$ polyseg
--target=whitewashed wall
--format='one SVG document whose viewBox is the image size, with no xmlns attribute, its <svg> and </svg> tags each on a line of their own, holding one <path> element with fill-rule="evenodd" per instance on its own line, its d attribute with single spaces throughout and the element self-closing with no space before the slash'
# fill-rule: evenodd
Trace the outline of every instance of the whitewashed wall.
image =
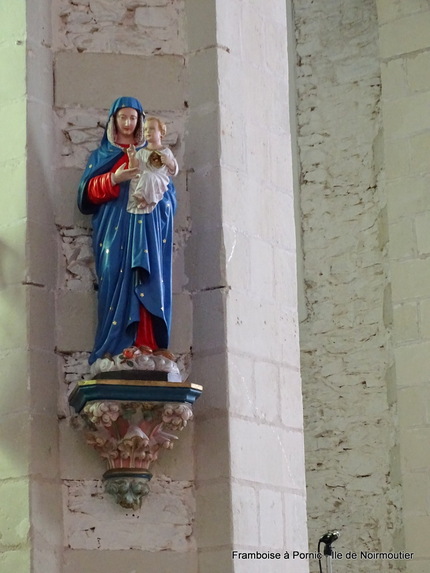
<svg viewBox="0 0 430 573">
<path fill-rule="evenodd" d="M 387 246 L 388 234 L 385 191 L 381 176 L 383 169 L 381 102 L 381 75 L 378 47 L 378 22 L 374 0 L 329 0 L 323 3 L 294 0 L 297 43 L 298 139 L 300 158 L 300 183 L 306 317 L 301 326 L 301 343 L 305 421 L 309 530 L 311 547 L 315 550 L 319 537 L 329 529 L 340 529 L 342 534 L 335 547 L 342 551 L 371 550 L 388 551 L 399 545 L 401 501 L 398 482 L 397 445 L 391 339 L 392 316 Z M 353 563 L 354 571 L 386 571 L 390 566 L 388 561 L 359 561 Z M 349 571 L 352 563 L 345 560 L 336 563 L 336 572 Z"/>
</svg>

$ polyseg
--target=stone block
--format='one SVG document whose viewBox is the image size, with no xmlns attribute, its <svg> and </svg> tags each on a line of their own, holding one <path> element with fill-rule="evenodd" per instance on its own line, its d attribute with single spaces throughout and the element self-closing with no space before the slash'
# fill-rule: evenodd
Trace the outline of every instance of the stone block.
<svg viewBox="0 0 430 573">
<path fill-rule="evenodd" d="M 412 561 L 408 561 L 407 569 L 407 573 L 427 573 L 429 568 L 430 562 L 430 558 L 422 557 L 424 558 L 417 558 L 417 556 L 414 556 L 414 560 Z"/>
<path fill-rule="evenodd" d="M 183 109 L 185 96 L 184 60 L 181 56 L 167 55 L 149 57 L 123 54 L 97 53 L 78 53 L 70 51 L 57 52 L 55 63 L 55 105 L 59 107 L 78 106 L 108 109 L 115 98 L 123 94 L 117 91 L 117 86 L 127 85 L 127 92 L 142 101 L 145 109 L 162 110 Z M 150 82 L 146 81 L 148 76 L 152 77 Z M 170 89 L 164 89 L 167 84 Z M 160 89 L 153 88 L 160 85 Z"/>
<path fill-rule="evenodd" d="M 76 550 L 98 550 L 97 553 L 108 550 L 112 553 L 124 549 L 135 549 L 169 553 L 184 552 L 194 548 L 191 525 L 195 509 L 192 484 L 188 482 L 174 482 L 168 478 L 152 477 L 149 494 L 143 498 L 141 510 L 125 510 L 115 503 L 109 494 L 104 493 L 103 486 L 99 480 L 84 482 L 73 481 L 65 483 L 64 499 L 65 515 L 64 521 L 65 541 L 67 545 Z"/>
<path fill-rule="evenodd" d="M 137 25 L 144 26 L 150 28 L 158 28 L 165 29 L 175 23 L 172 17 L 172 13 L 165 8 L 169 5 L 167 3 L 162 11 L 159 6 L 145 6 L 137 7 L 135 13 L 135 21 Z"/>
<path fill-rule="evenodd" d="M 0 429 L 2 437 L 3 449 L 3 453 L 0 465 L 0 480 L 4 480 L 12 478 L 20 478 L 28 475 L 29 469 L 31 446 L 30 441 L 31 427 L 27 411 L 17 413 L 4 415 L 0 421 Z"/>
<path fill-rule="evenodd" d="M 423 73 L 424 70 L 427 70 L 430 64 L 430 56 L 426 50 L 424 52 L 416 54 L 412 57 L 406 59 L 405 61 L 407 72 L 408 83 L 410 87 L 411 92 L 430 91 L 430 79 L 426 73 Z"/>
<path fill-rule="evenodd" d="M 231 555 L 231 547 L 228 548 L 199 550 L 198 558 L 199 566 L 199 571 L 203 571 L 206 573 L 233 573 L 235 570 L 235 565 Z"/>
<path fill-rule="evenodd" d="M 186 22 L 186 33 L 188 40 L 189 50 L 192 52 L 204 49 L 217 44 L 217 28 L 214 23 L 216 20 L 216 7 L 215 3 L 210 3 L 205 5 L 199 0 L 188 0 L 185 4 Z"/>
<path fill-rule="evenodd" d="M 404 60 L 399 58 L 400 59 L 391 60 L 381 64 L 382 97 L 384 101 L 393 100 L 402 97 L 408 96 L 410 93 L 410 87 L 408 84 L 408 79 Z"/>
<path fill-rule="evenodd" d="M 10 550 L 6 550 L 0 554 L 0 569 L 5 572 L 14 571 L 21 573 L 26 573 L 32 571 L 32 565 L 31 561 L 32 551 L 30 547 L 26 547 L 14 548 Z"/>
<path fill-rule="evenodd" d="M 188 176 L 188 187 L 190 191 L 190 202 L 192 225 L 192 231 L 201 231 L 211 227 L 220 227 L 222 223 L 222 214 L 220 202 L 221 186 L 221 175 L 219 167 L 207 164 L 203 169 L 193 170 Z M 199 140 L 196 133 L 195 147 L 199 148 Z M 205 162 L 209 161 L 206 154 L 200 158 Z"/>
<path fill-rule="evenodd" d="M 400 343 L 413 341 L 419 339 L 418 312 L 418 308 L 416 303 L 408 303 L 394 306 L 393 311 L 394 320 L 393 339 L 395 342 Z"/>
<path fill-rule="evenodd" d="M 56 324 L 54 306 L 54 293 L 50 290 L 38 286 L 30 285 L 28 288 L 29 319 L 28 336 L 28 342 L 31 349 L 40 349 L 52 352 L 55 347 L 55 340 Z"/>
<path fill-rule="evenodd" d="M 252 262 L 251 267 L 251 280 L 249 286 L 245 285 L 241 288 L 249 289 L 249 292 L 260 298 L 260 301 L 269 300 L 273 301 L 274 295 L 274 269 L 275 265 L 274 256 L 274 250 L 272 244 L 257 238 L 250 238 L 249 247 L 250 247 L 248 256 Z"/>
<path fill-rule="evenodd" d="M 426 113 L 430 103 L 430 92 L 417 93 L 412 96 L 400 98 L 390 101 L 386 101 L 383 110 L 384 128 L 387 139 L 393 139 L 402 138 L 419 133 L 430 128 L 430 119 Z"/>
<path fill-rule="evenodd" d="M 61 420 L 59 430 L 60 434 L 59 439 L 61 456 L 60 465 L 61 478 L 64 480 L 87 480 L 100 479 L 107 468 L 105 463 L 94 449 L 86 444 L 83 432 L 72 424 L 73 420 L 70 418 Z"/>
<path fill-rule="evenodd" d="M 185 267 L 186 273 L 189 279 L 189 289 L 193 291 L 218 289 L 226 287 L 225 264 L 225 247 L 223 233 L 223 229 L 219 227 L 209 228 L 202 232 L 197 231 L 193 231 L 188 241 L 185 256 Z"/>
<path fill-rule="evenodd" d="M 206 484 L 201 484 L 196 490 L 196 504 L 197 510 L 195 524 L 195 532 L 197 544 L 200 550 L 213 549 L 231 544 L 232 535 L 231 500 L 230 485 L 225 481 Z"/>
<path fill-rule="evenodd" d="M 225 261 L 227 277 L 227 284 L 233 289 L 247 289 L 251 283 L 251 276 L 258 273 L 252 270 L 252 266 L 256 266 L 250 255 L 250 248 L 251 240 L 247 234 L 240 231 L 236 226 L 228 227 L 224 226 L 223 230 L 225 254 Z M 256 280 L 260 280 L 259 275 Z"/>
<path fill-rule="evenodd" d="M 192 312 L 191 295 L 187 292 L 175 294 L 173 296 L 173 302 L 172 325 L 171 338 L 170 347 L 174 353 L 184 353 L 189 352 L 192 345 Z"/>
<path fill-rule="evenodd" d="M 414 231 L 414 221 L 412 217 L 404 217 L 393 222 L 389 227 L 389 237 L 390 235 L 389 250 L 390 258 L 396 260 L 416 257 L 417 251 L 417 246 L 416 235 Z"/>
<path fill-rule="evenodd" d="M 430 299 L 424 299 L 419 302 L 419 326 L 421 335 L 425 340 L 430 338 Z"/>
<path fill-rule="evenodd" d="M 7 285 L 13 285 L 22 284 L 26 278 L 27 263 L 26 262 L 26 249 L 27 227 L 25 219 L 0 227 L 0 236 L 2 256 L 2 278 L 3 287 Z"/>
<path fill-rule="evenodd" d="M 12 224 L 19 223 L 27 216 L 26 185 L 26 165 L 23 151 L 21 158 L 15 158 L 12 162 L 9 158 L 7 151 L 5 151 L 7 159 L 5 162 L 0 162 L 0 167 L 3 179 L 8 182 L 6 194 L 13 195 L 13 200 L 3 200 L 0 215 L 0 227 L 2 230 Z"/>
<path fill-rule="evenodd" d="M 400 0 L 394 1 L 392 0 L 377 0 L 378 21 L 382 24 L 394 20 L 398 20 L 402 18 L 402 16 L 417 13 L 427 9 L 426 5 L 420 0 L 409 0 L 406 4 Z"/>
<path fill-rule="evenodd" d="M 31 463 L 30 468 L 33 474 L 45 479 L 57 479 L 59 474 L 59 453 L 58 444 L 59 440 L 58 431 L 58 419 L 56 415 L 51 415 L 33 414 L 31 428 Z"/>
<path fill-rule="evenodd" d="M 379 28 L 379 42 L 381 57 L 384 59 L 409 53 L 428 48 L 430 41 L 430 13 L 429 10 L 422 12 L 402 14 L 402 17 L 396 19 L 388 22 Z"/>
<path fill-rule="evenodd" d="M 285 545 L 285 527 L 283 501 L 283 494 L 278 491 L 267 489 L 262 489 L 258 491 L 259 525 L 260 546 L 266 550 L 270 550 L 283 553 Z M 277 524 L 274 529 L 273 524 Z"/>
<path fill-rule="evenodd" d="M 429 531 L 430 523 L 430 516 L 428 515 L 422 516 L 404 515 L 403 519 L 405 542 L 405 547 L 407 547 L 408 552 L 414 552 L 416 557 L 425 558 L 428 560 L 427 565 L 430 560 L 430 552 L 428 542 L 428 536 L 427 532 Z"/>
<path fill-rule="evenodd" d="M 75 168 L 61 168 L 56 173 L 56 179 L 58 187 L 58 192 L 54 197 L 54 201 L 55 223 L 60 226 L 69 227 L 76 225 L 81 227 L 88 228 L 91 224 L 91 219 L 88 215 L 84 215 L 78 210 L 77 203 L 77 191 L 80 179 L 82 175 L 82 170 Z"/>
<path fill-rule="evenodd" d="M 410 138 L 410 169 L 413 173 L 426 176 L 429 174 L 430 168 L 427 159 L 430 152 L 430 135 L 427 131 Z"/>
<path fill-rule="evenodd" d="M 28 362 L 25 358 L 25 354 L 23 350 L 19 349 L 11 349 L 6 351 L 2 351 L 0 355 L 0 359 L 2 366 L 2 399 L 0 402 L 0 415 L 15 414 L 28 411 L 30 400 L 30 395 L 28 389 Z"/>
<path fill-rule="evenodd" d="M 430 378 L 429 368 L 430 342 L 426 341 L 421 343 L 410 344 L 396 348 L 394 350 L 396 365 L 397 380 L 399 387 L 412 386 L 428 382 Z"/>
<path fill-rule="evenodd" d="M 218 99 L 218 76 L 217 63 L 218 49 L 213 45 L 201 51 L 196 52 L 190 56 L 187 68 L 189 76 L 190 89 L 188 95 L 188 103 L 192 114 L 196 110 L 200 113 L 207 111 L 213 110 L 217 107 Z"/>
<path fill-rule="evenodd" d="M 64 556 L 64 573 L 88 572 L 101 570 L 106 572 L 115 571 L 121 571 L 121 573 L 137 573 L 140 571 L 145 571 L 145 573 L 171 573 L 173 570 L 176 573 L 197 573 L 197 557 L 195 551 L 187 551 L 183 552 L 169 551 L 158 552 L 148 551 L 142 551 L 134 549 L 122 550 L 74 550 L 66 549 Z"/>
<path fill-rule="evenodd" d="M 299 430 L 303 430 L 303 406 L 300 373 L 298 369 L 282 366 L 280 370 L 280 384 L 279 388 L 280 394 L 280 407 L 282 419 L 282 423 L 289 428 L 295 428 Z"/>
<path fill-rule="evenodd" d="M 216 417 L 212 416 L 202 419 L 197 420 L 195 425 L 196 437 L 196 471 L 200 485 L 205 481 L 215 480 L 221 478 L 228 479 L 230 468 L 230 459 L 227 445 L 229 442 L 229 427 L 227 415 L 221 415 Z"/>
<path fill-rule="evenodd" d="M 254 361 L 252 357 L 229 352 L 228 359 L 229 383 L 228 391 L 229 413 L 234 416 L 243 416 L 253 419 L 255 415 L 257 406 L 254 369 Z M 260 384 L 263 381 L 259 380 Z"/>
<path fill-rule="evenodd" d="M 2 289 L 0 300 L 0 313 L 2 317 L 2 323 L 0 331 L 0 338 L 1 346 L 3 351 L 19 348 L 26 348 L 27 342 L 27 321 L 26 317 L 27 309 L 27 291 L 28 287 L 23 286 L 13 285 Z"/>
<path fill-rule="evenodd" d="M 193 352 L 190 381 L 203 386 L 203 392 L 201 396 L 195 404 L 194 411 L 196 416 L 216 415 L 226 410 L 227 406 L 227 386 L 228 376 L 227 355 L 223 352 L 205 355 Z"/>
<path fill-rule="evenodd" d="M 275 263 L 274 268 L 275 300 L 291 313 L 296 313 L 296 308 L 298 295 L 297 292 L 298 287 L 297 282 L 296 256 L 295 252 L 283 250 L 279 248 L 274 248 Z"/>
<path fill-rule="evenodd" d="M 220 145 L 221 163 L 222 167 L 232 169 L 241 169 L 246 168 L 247 158 L 246 139 L 246 135 L 240 138 L 237 137 L 237 134 L 243 132 L 246 125 L 244 114 L 240 112 L 236 113 L 224 103 L 220 109 Z M 253 174 L 249 174 L 251 178 Z M 236 203 L 236 208 L 239 206 Z M 248 198 L 248 205 L 250 203 Z"/>
<path fill-rule="evenodd" d="M 54 174 L 53 159 L 56 155 L 56 137 L 52 113 L 52 94 L 47 101 L 41 101 L 45 94 L 41 94 L 40 99 L 30 100 L 27 109 L 27 161 L 28 193 L 27 197 L 28 205 L 28 215 L 31 220 L 47 225 L 53 225 L 53 203 L 52 198 L 56 191 L 54 187 Z M 49 61 L 46 65 L 50 74 L 52 75 L 52 67 Z"/>
<path fill-rule="evenodd" d="M 388 216 L 390 224 L 396 221 L 400 218 L 418 214 L 426 211 L 428 207 L 427 195 L 429 182 L 427 177 L 407 177 L 393 181 L 387 182 L 386 188 L 388 201 L 387 206 Z"/>
<path fill-rule="evenodd" d="M 428 407 L 430 398 L 430 394 L 426 385 L 421 385 L 419 386 L 403 388 L 398 391 L 398 400 L 397 405 L 398 411 L 399 427 L 404 430 L 416 427 L 424 427 L 428 421 Z"/>
<path fill-rule="evenodd" d="M 271 573 L 283 573 L 286 571 L 285 566 L 285 562 L 283 559 L 277 560 L 277 559 L 267 562 L 257 558 L 252 559 L 235 559 L 234 564 L 234 573 L 261 573 L 262 569 L 261 568 L 263 563 L 270 565 L 270 569 Z M 245 546 L 247 547 L 235 547 L 236 550 L 241 550 L 245 552 L 257 551 L 261 548 Z M 294 567 L 294 573 L 300 569 Z M 304 572 L 304 570 L 300 570 L 300 573 Z"/>
<path fill-rule="evenodd" d="M 17 122 L 17 117 L 26 117 L 26 108 L 24 98 L 16 98 L 13 102 L 7 103 L 0 108 L 0 121 L 4 127 L 5 133 L 8 133 L 7 142 L 6 140 L 0 145 L 1 157 L 6 158 L 10 161 L 15 162 L 22 159 L 25 153 L 27 133 L 26 132 L 26 126 L 24 121 Z"/>
<path fill-rule="evenodd" d="M 225 300 L 227 296 L 225 289 L 221 287 L 196 293 L 193 297 L 193 352 L 200 353 L 217 354 L 224 349 L 226 344 L 225 333 Z"/>
<path fill-rule="evenodd" d="M 34 573 L 56 573 L 61 570 L 61 566 L 63 535 L 62 527 L 58 527 L 63 518 L 62 511 L 61 487 L 59 482 L 52 483 L 51 481 L 41 480 L 39 478 L 32 481 L 30 486 L 32 505 L 32 551 L 33 569 Z"/>
<path fill-rule="evenodd" d="M 429 231 L 430 215 L 430 211 L 417 215 L 415 219 L 415 230 L 417 238 L 417 249 L 419 255 L 428 255 L 430 252 L 430 235 Z"/>
<path fill-rule="evenodd" d="M 292 430 L 288 430 L 272 425 L 259 424 L 241 419 L 233 418 L 230 424 L 231 442 L 232 476 L 237 479 L 248 480 L 263 484 L 286 487 L 301 490 L 304 486 L 304 461 L 303 438 L 302 433 Z"/>
<path fill-rule="evenodd" d="M 430 443 L 429 439 L 430 435 L 430 427 L 421 427 L 419 428 L 411 428 L 403 431 L 401 437 L 403 448 L 401 452 L 401 459 L 402 467 L 411 472 L 418 471 L 428 471 L 430 463 Z"/>
<path fill-rule="evenodd" d="M 250 203 L 249 192 L 248 178 L 245 170 L 223 164 L 220 174 L 221 178 L 220 184 L 222 188 L 222 215 L 224 224 L 230 228 L 248 234 L 255 234 L 256 229 L 255 225 L 248 225 L 248 218 L 249 213 L 244 211 L 244 207 Z M 255 215 L 254 215 L 252 221 L 254 221 Z M 267 221 L 263 220 L 264 224 Z"/>
<path fill-rule="evenodd" d="M 2 525 L 2 543 L 4 547 L 11 546 L 18 548 L 27 546 L 30 532 L 30 517 L 29 484 L 26 478 L 21 480 L 16 480 L 0 481 L 0 518 Z"/>
<path fill-rule="evenodd" d="M 233 527 L 233 538 L 235 546 L 240 545 L 245 545 L 253 547 L 260 547 L 259 532 L 259 502 L 257 489 L 253 486 L 249 484 L 234 482 L 231 486 L 232 517 Z"/>
<path fill-rule="evenodd" d="M 52 102 L 54 90 L 53 84 L 51 40 L 41 40 L 34 37 L 34 33 L 42 32 L 43 33 L 50 34 L 51 27 L 45 25 L 46 20 L 42 23 L 41 19 L 44 11 L 45 4 L 41 10 L 34 10 L 38 14 L 33 18 L 40 21 L 40 27 L 33 21 L 32 25 L 28 27 L 29 35 L 27 39 L 28 51 L 27 76 L 27 84 L 29 92 L 32 96 L 28 103 L 28 113 L 32 114 L 35 109 L 40 108 L 51 109 L 52 114 Z M 39 127 L 53 126 L 51 122 L 45 124 L 45 112 L 43 116 L 39 115 Z M 45 17 L 49 18 L 52 16 L 48 13 Z M 32 17 L 28 15 L 29 20 Z M 52 144 L 52 140 L 48 143 Z M 39 138 L 41 134 L 39 131 Z"/>
<path fill-rule="evenodd" d="M 255 401 L 256 417 L 263 421 L 271 423 L 280 423 L 280 416 L 279 369 L 277 365 L 269 362 L 257 361 L 254 366 L 255 390 Z"/>
<path fill-rule="evenodd" d="M 427 471 L 411 473 L 406 471 L 403 476 L 402 488 L 404 499 L 404 511 L 409 515 L 428 515 L 430 510 L 430 479 Z"/>
<path fill-rule="evenodd" d="M 49 288 L 55 288 L 57 277 L 57 234 L 54 225 L 48 226 L 32 220 L 28 220 L 27 225 L 27 249 L 28 269 L 27 282 L 39 285 L 43 285 Z"/>
<path fill-rule="evenodd" d="M 65 352 L 91 350 L 94 342 L 96 317 L 96 293 L 71 291 L 63 291 L 58 294 L 56 307 L 57 319 L 57 328 L 56 332 L 58 349 Z"/>
<path fill-rule="evenodd" d="M 279 315 L 278 306 L 275 301 L 266 300 L 240 292 L 230 292 L 227 302 L 227 327 L 231 349 L 237 353 L 246 352 L 256 357 L 266 360 L 283 361 L 293 366 L 298 365 L 299 359 L 297 323 L 292 311 Z"/>
<path fill-rule="evenodd" d="M 427 285 L 429 284 L 430 276 L 430 260 L 426 259 L 414 259 L 398 262 L 392 262 L 392 297 L 394 303 L 406 302 L 409 299 L 415 299 L 419 297 L 426 297 L 428 293 Z"/>
<path fill-rule="evenodd" d="M 29 358 L 31 405 L 32 412 L 45 415 L 57 415 L 57 392 L 53 390 L 59 377 L 59 371 L 58 356 L 51 350 L 35 349 L 31 349 L 28 354 Z"/>
<path fill-rule="evenodd" d="M 19 39 L 15 38 L 13 42 L 8 42 L 2 43 L 0 50 L 0 54 L 3 64 L 2 69 L 2 73 L 4 80 L 0 87 L 0 96 L 2 101 L 6 104 L 13 101 L 19 96 L 24 97 L 26 90 L 26 67 L 25 42 L 19 43 Z M 2 19 L 2 30 L 6 30 L 6 24 Z M 24 116 L 16 116 L 15 120 L 19 117 L 23 123 L 25 115 Z M 25 26 L 21 29 L 25 30 Z"/>
<path fill-rule="evenodd" d="M 161 452 L 158 460 L 151 467 L 151 471 L 154 476 L 167 476 L 175 482 L 193 481 L 195 473 L 194 449 L 196 426 L 196 421 L 194 420 L 188 423 L 187 427 L 177 434 L 179 440 L 175 440 L 172 450 L 165 451 Z"/>
<path fill-rule="evenodd" d="M 285 525 L 285 547 L 290 548 L 297 548 L 298 551 L 306 551 L 308 546 L 308 540 L 306 524 L 307 523 L 306 500 L 305 493 L 300 494 L 296 494 L 292 492 L 287 492 L 283 494 L 284 504 L 284 515 L 286 516 Z"/>
<path fill-rule="evenodd" d="M 266 67 L 265 54 L 265 50 L 261 48 L 266 45 L 265 30 L 264 26 L 266 15 L 256 12 L 257 5 L 254 3 L 242 7 L 241 21 L 240 23 L 241 27 L 244 32 L 241 38 L 241 58 L 244 65 L 252 66 L 256 73 L 261 74 Z"/>
<path fill-rule="evenodd" d="M 190 111 L 186 127 L 187 131 L 187 143 L 184 160 L 187 167 L 192 173 L 201 173 L 211 187 L 205 186 L 211 194 L 215 193 L 215 198 L 219 197 L 219 171 L 218 162 L 216 159 L 219 155 L 219 112 L 212 104 L 201 109 L 195 108 Z M 191 207 L 194 208 L 194 197 L 199 189 L 194 186 L 191 176 L 188 187 L 191 194 Z M 206 194 L 201 199 L 207 199 Z M 198 217 L 196 223 L 201 223 Z"/>
</svg>

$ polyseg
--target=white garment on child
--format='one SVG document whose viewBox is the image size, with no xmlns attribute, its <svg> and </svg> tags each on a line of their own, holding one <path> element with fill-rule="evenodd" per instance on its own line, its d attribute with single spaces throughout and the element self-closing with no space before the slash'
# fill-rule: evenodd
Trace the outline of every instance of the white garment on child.
<svg viewBox="0 0 430 573">
<path fill-rule="evenodd" d="M 149 159 L 154 150 L 143 148 L 136 152 L 136 157 L 139 161 L 139 167 L 142 171 L 140 175 L 130 181 L 129 192 L 129 198 L 127 206 L 127 211 L 134 214 L 150 213 L 161 199 L 169 184 L 170 177 L 178 174 L 178 164 L 173 154 L 169 148 L 164 148 L 156 151 L 156 153 L 164 155 L 173 161 L 175 165 L 175 171 L 170 173 L 165 164 L 158 168 L 152 165 Z"/>
</svg>

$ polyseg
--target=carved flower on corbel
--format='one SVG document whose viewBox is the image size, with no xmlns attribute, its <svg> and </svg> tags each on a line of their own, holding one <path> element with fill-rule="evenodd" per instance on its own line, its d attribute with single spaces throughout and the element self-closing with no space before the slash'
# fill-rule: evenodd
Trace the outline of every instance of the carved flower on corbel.
<svg viewBox="0 0 430 573">
<path fill-rule="evenodd" d="M 131 427 L 118 445 L 118 449 L 122 459 L 135 458 L 144 460 L 146 456 L 145 449 L 149 446 L 149 438 L 139 427 Z"/>
<path fill-rule="evenodd" d="M 163 428 L 163 423 L 161 423 L 156 426 L 151 433 L 150 438 L 150 443 L 149 441 L 150 446 L 158 445 L 166 449 L 173 449 L 173 440 L 177 440 L 178 438 L 177 436 L 167 432 Z"/>
<path fill-rule="evenodd" d="M 188 421 L 192 418 L 192 411 L 190 407 L 186 404 L 165 404 L 162 415 L 162 419 L 166 427 L 173 430 L 182 430 L 186 426 Z"/>
<path fill-rule="evenodd" d="M 117 441 L 107 434 L 102 431 L 96 431 L 87 433 L 86 438 L 87 443 L 91 446 L 95 448 L 100 453 L 101 457 L 110 460 L 116 459 L 119 455 L 117 449 L 118 446 Z"/>
<path fill-rule="evenodd" d="M 95 426 L 102 425 L 106 427 L 110 427 L 119 417 L 121 414 L 121 409 L 119 405 L 115 403 L 105 402 L 94 402 L 86 405 L 84 409 L 84 412 L 89 421 L 95 425 Z"/>
</svg>

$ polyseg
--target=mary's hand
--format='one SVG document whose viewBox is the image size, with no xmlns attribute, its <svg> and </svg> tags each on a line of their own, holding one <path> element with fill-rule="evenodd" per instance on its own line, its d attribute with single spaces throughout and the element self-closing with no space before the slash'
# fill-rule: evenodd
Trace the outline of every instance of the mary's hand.
<svg viewBox="0 0 430 573">
<path fill-rule="evenodd" d="M 113 186 L 132 179 L 139 173 L 139 167 L 130 168 L 126 168 L 125 164 L 123 164 L 113 173 L 111 175 L 111 179 Z"/>
<path fill-rule="evenodd" d="M 136 149 L 135 147 L 132 143 L 127 149 L 128 160 L 128 164 L 129 168 L 132 168 L 139 167 L 139 162 L 136 158 Z"/>
</svg>

